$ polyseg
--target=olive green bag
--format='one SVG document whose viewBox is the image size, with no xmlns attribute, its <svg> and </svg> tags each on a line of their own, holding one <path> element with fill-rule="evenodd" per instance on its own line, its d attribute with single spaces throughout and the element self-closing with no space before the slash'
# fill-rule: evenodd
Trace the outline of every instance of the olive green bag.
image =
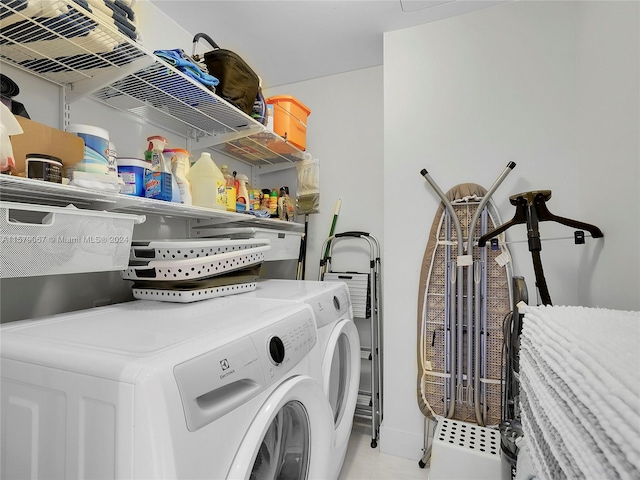
<svg viewBox="0 0 640 480">
<path fill-rule="evenodd" d="M 199 33 L 194 36 L 193 42 L 195 51 L 195 45 L 200 38 L 205 39 L 214 49 L 203 55 L 203 60 L 210 74 L 217 78 L 220 83 L 216 87 L 216 94 L 248 115 L 252 115 L 259 89 L 259 77 L 241 57 L 230 50 L 222 49 L 207 35 L 203 33 Z M 199 55 L 194 55 L 194 60 L 200 60 Z"/>
</svg>

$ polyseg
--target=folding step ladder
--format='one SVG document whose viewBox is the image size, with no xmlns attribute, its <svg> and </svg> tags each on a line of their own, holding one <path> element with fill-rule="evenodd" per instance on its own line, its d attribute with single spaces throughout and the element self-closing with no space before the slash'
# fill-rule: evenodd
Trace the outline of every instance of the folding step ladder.
<svg viewBox="0 0 640 480">
<path fill-rule="evenodd" d="M 331 235 L 325 241 L 321 250 L 325 256 L 320 261 L 319 281 L 342 281 L 346 283 L 349 289 L 353 311 L 354 321 L 360 330 L 370 329 L 370 342 L 361 336 L 361 357 L 363 361 L 370 363 L 370 377 L 367 382 L 361 381 L 355 415 L 370 420 L 371 424 L 371 447 L 375 448 L 378 442 L 380 425 L 382 420 L 382 357 L 380 291 L 380 248 L 377 239 L 367 232 L 350 231 Z M 332 267 L 332 255 L 335 244 L 346 240 L 365 240 L 369 251 L 369 260 L 368 271 L 334 271 Z"/>
</svg>

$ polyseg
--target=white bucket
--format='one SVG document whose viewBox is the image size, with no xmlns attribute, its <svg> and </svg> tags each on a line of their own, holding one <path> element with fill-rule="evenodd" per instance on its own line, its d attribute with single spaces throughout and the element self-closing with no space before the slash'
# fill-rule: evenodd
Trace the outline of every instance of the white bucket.
<svg viewBox="0 0 640 480">
<path fill-rule="evenodd" d="M 70 124 L 67 128 L 68 132 L 73 133 L 82 138 L 85 144 L 83 161 L 76 165 L 76 170 L 93 173 L 109 173 L 109 134 L 107 130 L 95 126 L 79 124 Z"/>
</svg>

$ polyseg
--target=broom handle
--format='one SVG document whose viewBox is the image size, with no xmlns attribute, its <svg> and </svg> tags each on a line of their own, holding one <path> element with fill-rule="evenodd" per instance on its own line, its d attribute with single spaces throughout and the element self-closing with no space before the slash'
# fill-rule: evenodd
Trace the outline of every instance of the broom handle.
<svg viewBox="0 0 640 480">
<path fill-rule="evenodd" d="M 340 210 L 341 206 L 341 198 L 339 198 L 335 204 L 334 213 L 331 226 L 330 228 L 329 237 L 334 236 L 335 228 Z M 331 242 L 329 240 L 326 247 L 323 258 L 326 260 L 329 254 Z"/>
</svg>

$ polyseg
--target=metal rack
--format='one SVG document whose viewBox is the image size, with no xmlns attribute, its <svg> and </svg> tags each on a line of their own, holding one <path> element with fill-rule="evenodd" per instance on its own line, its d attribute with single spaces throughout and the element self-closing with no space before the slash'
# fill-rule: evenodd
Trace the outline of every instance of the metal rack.
<svg viewBox="0 0 640 480">
<path fill-rule="evenodd" d="M 221 224 L 228 226 L 261 227 L 270 228 L 285 231 L 302 231 L 303 226 L 298 223 L 281 221 L 277 219 L 263 218 L 241 213 L 236 213 L 145 198 L 104 191 L 93 190 L 86 188 L 6 175 L 0 175 L 0 200 L 33 204 L 56 206 L 66 206 L 71 203 L 79 209 L 104 210 L 113 212 L 154 215 L 186 219 L 191 221 L 191 226 Z"/>
<path fill-rule="evenodd" d="M 369 233 L 350 231 L 333 235 L 327 238 L 320 251 L 328 253 L 320 261 L 319 281 L 342 281 L 348 284 L 353 311 L 354 321 L 358 327 L 364 322 L 370 330 L 369 344 L 361 335 L 361 360 L 370 364 L 370 375 L 367 382 L 361 381 L 356 407 L 355 415 L 370 420 L 371 424 L 371 447 L 376 449 L 379 436 L 379 429 L 383 415 L 383 402 L 382 387 L 383 383 L 382 366 L 381 318 L 380 297 L 380 248 L 377 239 Z M 369 268 L 367 272 L 332 272 L 332 254 L 334 245 L 340 241 L 362 239 L 367 242 L 369 249 Z"/>
<path fill-rule="evenodd" d="M 193 149 L 212 148 L 250 165 L 274 165 L 294 163 L 305 157 L 302 152 L 200 84 L 164 62 L 100 17 L 100 12 L 90 13 L 72 0 L 61 0 L 56 2 L 41 2 L 41 10 L 33 19 L 29 14 L 34 13 L 19 2 L 1 1 L 2 27 L 0 34 L 0 59 L 18 68 L 65 87 L 65 102 L 71 103 L 86 96 L 137 117 L 188 139 Z M 19 23 L 7 24 L 7 18 L 13 16 Z"/>
</svg>

